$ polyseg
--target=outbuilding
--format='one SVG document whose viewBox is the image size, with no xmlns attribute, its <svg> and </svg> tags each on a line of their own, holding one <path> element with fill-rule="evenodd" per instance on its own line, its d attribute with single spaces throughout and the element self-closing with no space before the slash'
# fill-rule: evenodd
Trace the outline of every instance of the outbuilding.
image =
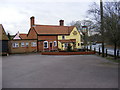
<svg viewBox="0 0 120 90">
<path fill-rule="evenodd" d="M 8 39 L 9 41 L 8 37 L 9 36 L 7 36 L 2 24 L 0 24 L 0 55 L 7 55 L 9 53 L 8 46 Z"/>
</svg>

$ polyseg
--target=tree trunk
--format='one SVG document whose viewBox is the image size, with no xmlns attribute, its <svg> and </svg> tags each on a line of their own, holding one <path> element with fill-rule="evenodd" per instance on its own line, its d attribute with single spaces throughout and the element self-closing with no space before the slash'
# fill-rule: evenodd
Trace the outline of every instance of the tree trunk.
<svg viewBox="0 0 120 90">
<path fill-rule="evenodd" d="M 101 21 L 101 27 L 100 25 L 101 30 L 102 40 L 102 57 L 104 57 L 104 34 L 103 21 L 103 4 L 102 0 L 100 0 L 100 9 Z"/>
</svg>

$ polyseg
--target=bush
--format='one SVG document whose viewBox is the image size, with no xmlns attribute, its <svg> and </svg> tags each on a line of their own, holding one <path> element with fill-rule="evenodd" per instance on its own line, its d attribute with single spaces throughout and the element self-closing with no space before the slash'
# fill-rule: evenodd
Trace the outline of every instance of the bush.
<svg viewBox="0 0 120 90">
<path fill-rule="evenodd" d="M 78 51 L 83 52 L 87 51 L 84 49 L 78 49 Z"/>
<path fill-rule="evenodd" d="M 72 46 L 69 44 L 68 43 L 67 51 L 72 51 Z"/>
</svg>

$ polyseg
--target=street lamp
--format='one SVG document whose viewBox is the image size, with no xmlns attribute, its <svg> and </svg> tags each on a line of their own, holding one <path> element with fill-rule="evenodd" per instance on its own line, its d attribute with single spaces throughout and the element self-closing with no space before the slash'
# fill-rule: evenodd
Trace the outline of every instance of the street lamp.
<svg viewBox="0 0 120 90">
<path fill-rule="evenodd" d="M 87 41 L 88 31 L 88 27 L 86 26 L 82 26 L 82 32 L 84 36 L 83 38 L 84 40 L 84 47 L 85 49 L 87 45 Z"/>
</svg>

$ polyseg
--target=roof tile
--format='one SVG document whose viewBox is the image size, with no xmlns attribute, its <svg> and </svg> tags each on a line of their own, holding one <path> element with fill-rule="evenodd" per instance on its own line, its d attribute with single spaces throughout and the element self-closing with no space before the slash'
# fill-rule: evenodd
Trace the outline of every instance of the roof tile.
<svg viewBox="0 0 120 90">
<path fill-rule="evenodd" d="M 21 39 L 28 39 L 27 34 L 20 34 Z"/>
<path fill-rule="evenodd" d="M 66 34 L 71 34 L 69 33 L 73 30 L 74 26 L 60 26 L 46 25 L 35 25 L 34 27 L 37 33 L 40 34 L 51 34 L 60 35 L 63 34 L 61 35 Z"/>
</svg>

